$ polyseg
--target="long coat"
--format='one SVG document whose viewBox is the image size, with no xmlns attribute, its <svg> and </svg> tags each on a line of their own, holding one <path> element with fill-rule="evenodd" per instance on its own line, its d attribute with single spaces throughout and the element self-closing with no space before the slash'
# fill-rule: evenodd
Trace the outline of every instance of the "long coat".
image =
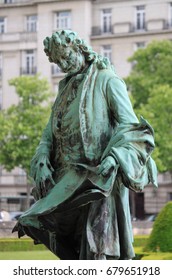
<svg viewBox="0 0 172 280">
<path fill-rule="evenodd" d="M 153 130 L 146 120 L 141 118 L 139 122 L 133 111 L 124 82 L 110 69 L 98 69 L 96 64 L 91 64 L 86 73 L 80 74 L 74 77 L 77 87 L 77 93 L 80 99 L 77 110 L 79 121 L 79 132 L 84 154 L 84 160 L 73 162 L 62 168 L 64 172 L 53 175 L 57 185 L 53 186 L 48 185 L 46 196 L 40 198 L 36 186 L 33 190 L 33 194 L 37 200 L 31 208 L 22 215 L 16 227 L 20 235 L 27 234 L 35 240 L 43 242 L 47 247 L 62 258 L 74 258 L 64 246 L 67 238 L 73 240 L 69 245 L 78 255 L 78 259 L 130 259 L 134 257 L 132 242 L 133 241 L 128 196 L 128 190 L 141 191 L 150 182 L 156 186 L 156 166 L 150 155 L 154 148 Z M 54 126 L 59 108 L 57 104 L 64 93 L 69 82 L 69 78 L 65 78 L 60 83 L 58 96 L 54 104 L 50 119 L 44 131 L 36 153 L 39 157 L 41 153 L 48 155 L 53 166 L 54 154 L 58 152 L 54 145 Z M 103 159 L 111 155 L 117 163 L 113 171 L 106 177 L 97 174 L 97 168 Z M 74 227 L 78 227 L 78 218 L 83 215 L 79 226 L 84 225 L 73 234 Z M 40 234 L 44 231 L 44 239 Z M 71 219 L 73 224 L 71 227 Z"/>
</svg>

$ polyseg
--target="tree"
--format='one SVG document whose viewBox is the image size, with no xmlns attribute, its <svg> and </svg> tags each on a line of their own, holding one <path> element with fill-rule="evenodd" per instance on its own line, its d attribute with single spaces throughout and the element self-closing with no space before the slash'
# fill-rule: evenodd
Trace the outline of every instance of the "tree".
<svg viewBox="0 0 172 280">
<path fill-rule="evenodd" d="M 126 81 L 130 91 L 135 111 L 139 117 L 141 115 L 148 120 L 155 130 L 155 140 L 156 148 L 153 154 L 153 157 L 157 164 L 159 172 L 172 171 L 172 148 L 171 144 L 172 140 L 172 69 L 172 42 L 168 41 L 160 41 L 158 42 L 153 42 L 144 49 L 140 49 L 128 60 L 134 63 L 134 67 Z"/>
<path fill-rule="evenodd" d="M 171 243 L 172 237 L 172 218 L 171 220 L 172 214 L 172 202 L 170 201 L 163 207 L 156 219 L 154 223 L 152 231 L 148 240 L 148 242 L 145 249 L 147 250 L 154 251 L 160 250 L 162 252 L 172 252 L 172 241 Z"/>
<path fill-rule="evenodd" d="M 14 86 L 19 97 L 19 103 L 16 105 L 12 105 L 9 109 L 0 111 L 0 151 L 1 149 L 0 158 L 0 163 L 6 170 L 11 171 L 13 168 L 18 167 L 22 168 L 28 176 L 30 168 L 30 162 L 35 152 L 35 149 L 39 142 L 41 135 L 49 116 L 50 112 L 50 107 L 51 106 L 47 105 L 50 97 L 50 88 L 48 83 L 46 79 L 42 78 L 38 75 L 34 76 L 23 76 L 15 78 L 9 81 L 10 85 Z"/>
<path fill-rule="evenodd" d="M 158 87 L 154 87 L 147 101 L 147 104 L 142 104 L 139 109 L 136 109 L 137 114 L 143 116 L 150 122 L 154 129 L 155 133 L 155 138 L 156 146 L 155 153 L 153 153 L 154 158 L 157 164 L 159 171 L 163 172 L 168 171 L 172 171 L 172 144 L 171 146 L 172 140 L 172 88 L 168 85 L 162 85 Z"/>
<path fill-rule="evenodd" d="M 133 63 L 133 68 L 130 75 L 126 78 L 126 82 L 129 89 L 134 99 L 134 108 L 139 108 L 142 104 L 146 104 L 147 100 L 150 95 L 153 88 L 157 86 L 158 87 L 161 85 L 168 85 L 172 88 L 172 42 L 167 40 L 162 41 L 154 41 L 147 46 L 146 48 L 137 50 L 132 57 L 129 58 L 129 61 Z"/>
</svg>

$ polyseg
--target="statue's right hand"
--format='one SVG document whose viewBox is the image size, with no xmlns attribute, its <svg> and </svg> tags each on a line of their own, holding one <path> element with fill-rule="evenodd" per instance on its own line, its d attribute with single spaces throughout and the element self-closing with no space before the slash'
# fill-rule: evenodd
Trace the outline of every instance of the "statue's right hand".
<svg viewBox="0 0 172 280">
<path fill-rule="evenodd" d="M 48 159 L 47 155 L 39 155 L 39 157 L 37 156 L 34 157 L 31 162 L 31 172 L 30 174 L 33 178 L 36 184 L 36 188 L 37 186 L 39 190 L 40 188 L 41 193 L 45 195 L 46 193 L 46 181 L 50 181 L 52 185 L 55 185 L 55 183 L 53 179 L 52 174 L 54 170 L 50 163 L 49 159 Z"/>
</svg>

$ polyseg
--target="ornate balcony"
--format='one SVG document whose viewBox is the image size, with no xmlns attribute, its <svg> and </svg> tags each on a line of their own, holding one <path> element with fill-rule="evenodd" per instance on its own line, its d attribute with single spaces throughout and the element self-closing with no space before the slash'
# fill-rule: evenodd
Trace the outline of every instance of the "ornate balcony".
<svg viewBox="0 0 172 280">
<path fill-rule="evenodd" d="M 20 75 L 35 75 L 37 72 L 37 68 L 35 67 L 23 67 L 21 68 L 20 69 Z"/>
</svg>

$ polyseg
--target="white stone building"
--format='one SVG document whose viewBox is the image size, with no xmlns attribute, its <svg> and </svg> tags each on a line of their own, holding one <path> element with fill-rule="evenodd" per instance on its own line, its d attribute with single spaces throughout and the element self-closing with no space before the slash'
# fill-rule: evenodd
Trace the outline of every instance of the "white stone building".
<svg viewBox="0 0 172 280">
<path fill-rule="evenodd" d="M 12 78 L 22 75 L 33 75 L 40 72 L 42 76 L 47 77 L 52 86 L 53 91 L 57 91 L 59 81 L 63 76 L 55 64 L 50 64 L 43 50 L 43 41 L 46 36 L 50 36 L 53 31 L 62 28 L 77 31 L 80 36 L 92 45 L 94 50 L 110 58 L 115 67 L 118 74 L 122 77 L 126 77 L 129 73 L 132 66 L 127 60 L 138 48 L 143 47 L 153 40 L 160 40 L 167 39 L 172 40 L 172 0 L 105 0 L 13 0 L 0 0 L 0 109 L 4 109 L 18 102 L 18 98 L 13 87 L 9 86 L 8 81 Z M 21 170 L 17 168 L 10 174 L 0 169 L 0 208 L 8 202 L 8 210 L 12 211 L 16 206 L 15 202 L 19 202 L 26 193 L 26 183 L 25 176 Z M 159 189 L 156 194 L 151 187 L 146 188 L 143 194 L 137 196 L 136 202 L 143 204 L 145 208 L 145 213 L 157 213 L 167 201 L 172 199 L 171 177 L 166 180 L 164 176 Z M 136 204 L 136 213 L 137 211 L 137 203 Z"/>
</svg>

